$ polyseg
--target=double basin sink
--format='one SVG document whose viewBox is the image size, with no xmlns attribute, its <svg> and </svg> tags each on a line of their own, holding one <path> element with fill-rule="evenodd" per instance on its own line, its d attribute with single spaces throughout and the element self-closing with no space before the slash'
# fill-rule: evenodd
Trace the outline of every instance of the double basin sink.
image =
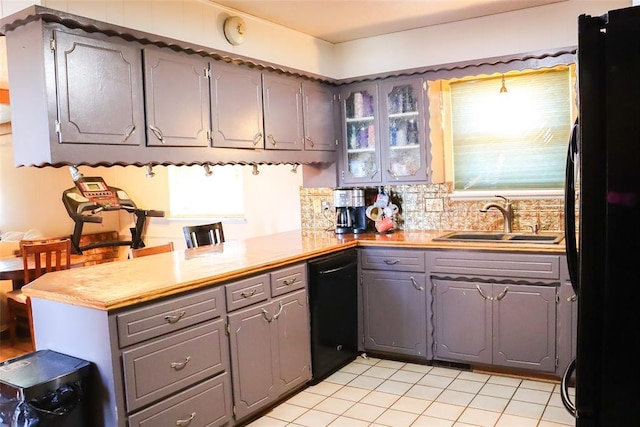
<svg viewBox="0 0 640 427">
<path fill-rule="evenodd" d="M 433 241 L 464 242 L 480 242 L 503 243 L 538 244 L 558 244 L 564 238 L 564 234 L 560 232 L 549 232 L 536 234 L 530 233 L 510 233 L 492 232 L 457 231 L 444 234 L 433 239 Z"/>
</svg>

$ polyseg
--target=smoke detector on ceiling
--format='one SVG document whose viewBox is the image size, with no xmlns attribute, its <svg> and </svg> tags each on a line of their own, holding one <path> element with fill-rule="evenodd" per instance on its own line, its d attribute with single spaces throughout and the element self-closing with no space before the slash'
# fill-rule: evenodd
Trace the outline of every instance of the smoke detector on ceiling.
<svg viewBox="0 0 640 427">
<path fill-rule="evenodd" d="M 233 45 L 241 45 L 244 41 L 244 36 L 246 32 L 246 25 L 243 19 L 237 16 L 227 18 L 224 22 L 224 26 L 223 28 L 225 36 L 229 43 Z"/>
</svg>

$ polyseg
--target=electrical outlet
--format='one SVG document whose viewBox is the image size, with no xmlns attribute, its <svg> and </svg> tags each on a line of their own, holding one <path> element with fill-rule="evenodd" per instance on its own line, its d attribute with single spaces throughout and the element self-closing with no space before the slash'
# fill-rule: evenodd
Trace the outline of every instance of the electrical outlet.
<svg viewBox="0 0 640 427">
<path fill-rule="evenodd" d="M 322 200 L 321 203 L 322 211 L 326 211 L 331 209 L 331 202 L 327 200 Z"/>
</svg>

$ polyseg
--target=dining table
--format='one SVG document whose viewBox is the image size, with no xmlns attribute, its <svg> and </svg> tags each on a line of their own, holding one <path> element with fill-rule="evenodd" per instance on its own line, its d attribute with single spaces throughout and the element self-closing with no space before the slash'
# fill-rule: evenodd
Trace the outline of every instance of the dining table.
<svg viewBox="0 0 640 427">
<path fill-rule="evenodd" d="M 13 290 L 20 289 L 24 284 L 24 264 L 22 256 L 5 256 L 0 258 L 0 280 L 11 280 Z M 86 258 L 85 256 L 76 254 L 71 254 L 71 268 L 83 266 L 85 262 Z M 29 259 L 28 266 L 31 272 L 35 270 L 35 260 Z"/>
</svg>

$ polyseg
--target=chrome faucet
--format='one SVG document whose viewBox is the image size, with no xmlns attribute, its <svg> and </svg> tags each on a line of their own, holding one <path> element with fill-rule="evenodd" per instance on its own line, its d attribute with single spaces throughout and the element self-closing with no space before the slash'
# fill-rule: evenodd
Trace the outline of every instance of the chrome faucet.
<svg viewBox="0 0 640 427">
<path fill-rule="evenodd" d="M 486 213 L 489 209 L 494 208 L 498 209 L 502 213 L 504 220 L 504 233 L 511 233 L 512 224 L 514 213 L 512 206 L 508 199 L 503 196 L 497 195 L 495 196 L 501 198 L 505 200 L 504 207 L 494 202 L 490 202 L 484 205 L 480 210 L 480 212 Z"/>
</svg>

